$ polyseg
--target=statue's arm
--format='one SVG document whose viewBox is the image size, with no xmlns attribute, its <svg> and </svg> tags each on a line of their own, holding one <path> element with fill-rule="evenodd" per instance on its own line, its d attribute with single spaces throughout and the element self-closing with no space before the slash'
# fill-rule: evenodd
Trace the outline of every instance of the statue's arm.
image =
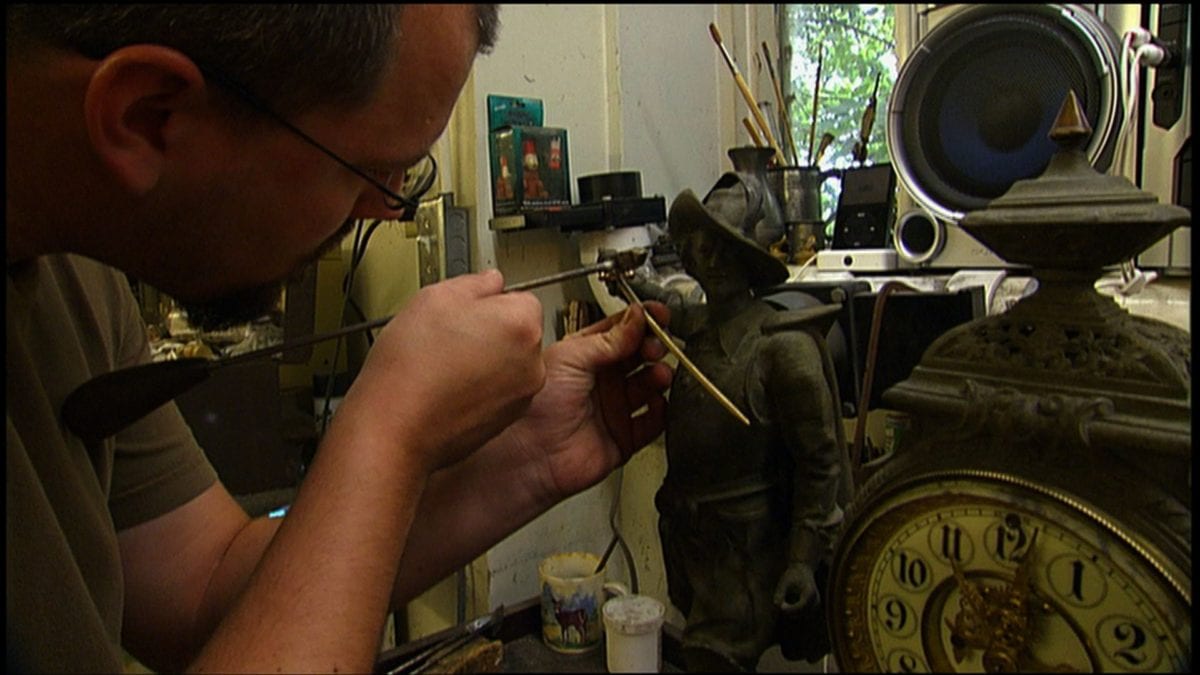
<svg viewBox="0 0 1200 675">
<path fill-rule="evenodd" d="M 834 394 L 824 371 L 823 359 L 816 339 L 808 331 L 794 330 L 770 335 L 764 350 L 764 388 L 771 405 L 771 413 L 782 434 L 786 446 L 793 459 L 791 522 L 788 544 L 789 567 L 776 598 L 785 608 L 796 608 L 815 600 L 815 590 L 811 577 L 818 564 L 829 554 L 843 517 L 839 501 L 839 489 L 842 479 L 844 449 L 838 427 L 841 421 Z"/>
<path fill-rule="evenodd" d="M 640 272 L 628 280 L 629 286 L 641 300 L 655 300 L 664 304 L 670 309 L 671 322 L 666 328 L 673 334 L 682 338 L 692 335 L 703 323 L 703 303 L 690 295 L 685 295 L 678 287 L 665 285 Z M 616 296 L 624 299 L 617 291 Z"/>
</svg>

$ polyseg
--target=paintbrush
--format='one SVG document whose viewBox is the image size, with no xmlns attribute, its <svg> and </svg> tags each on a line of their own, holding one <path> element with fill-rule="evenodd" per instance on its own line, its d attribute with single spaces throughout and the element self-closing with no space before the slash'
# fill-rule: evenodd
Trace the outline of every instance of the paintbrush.
<svg viewBox="0 0 1200 675">
<path fill-rule="evenodd" d="M 751 122 L 748 117 L 743 117 L 742 121 L 751 138 L 751 139 L 756 147 L 763 147 L 763 142 L 758 132 Z"/>
<path fill-rule="evenodd" d="M 812 116 L 810 130 L 808 150 L 808 165 L 812 167 L 814 158 L 815 129 L 817 124 L 819 105 L 819 97 L 823 64 L 823 45 L 819 45 L 817 68 L 813 96 Z"/>
<path fill-rule="evenodd" d="M 834 135 L 826 131 L 822 136 L 820 143 L 818 145 L 813 162 L 813 166 L 819 166 L 824 154 L 827 149 L 835 139 Z"/>
<path fill-rule="evenodd" d="M 680 365 L 690 372 L 704 390 L 708 393 L 729 412 L 746 426 L 750 426 L 751 422 L 747 416 L 706 377 L 703 373 L 684 353 L 674 342 L 669 334 L 661 327 L 642 303 L 623 276 L 617 275 L 614 280 L 618 289 L 624 296 L 627 302 L 631 305 L 637 304 L 643 307 L 646 323 L 668 350 L 672 354 L 679 360 Z"/>
<path fill-rule="evenodd" d="M 736 83 L 746 102 L 768 145 L 775 151 L 777 161 L 781 167 L 785 165 L 787 160 L 779 146 L 754 96 L 736 64 L 725 47 L 720 32 L 715 23 L 710 23 L 709 29 L 713 39 L 717 45 L 734 78 Z"/>
<path fill-rule="evenodd" d="M 865 163 L 868 153 L 868 145 L 876 115 L 877 97 L 881 73 L 877 71 L 873 92 L 864 111 L 860 126 L 859 138 L 854 147 L 852 153 L 853 159 L 860 163 Z"/>
<path fill-rule="evenodd" d="M 794 164 L 799 164 L 797 150 L 785 102 L 780 83 L 776 75 L 767 41 L 762 41 L 762 48 L 779 109 L 779 124 L 788 143 L 788 147 L 792 154 L 792 160 Z"/>
</svg>

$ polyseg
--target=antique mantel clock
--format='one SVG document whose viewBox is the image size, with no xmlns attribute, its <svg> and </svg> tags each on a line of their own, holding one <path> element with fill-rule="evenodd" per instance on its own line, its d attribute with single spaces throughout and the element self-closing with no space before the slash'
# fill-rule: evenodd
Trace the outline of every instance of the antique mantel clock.
<svg viewBox="0 0 1200 675">
<path fill-rule="evenodd" d="M 1185 209 L 1161 204 L 1120 177 L 1098 175 L 1080 150 L 1091 131 L 1071 93 L 1050 135 L 1060 147 L 1043 176 L 1019 182 L 987 208 L 967 215 L 961 227 L 1009 262 L 1031 265 L 1040 287 L 1005 313 L 961 325 L 932 343 L 910 378 L 884 393 L 888 407 L 909 413 L 913 424 L 893 456 L 860 486 L 836 550 L 827 606 L 835 656 L 842 671 L 1005 671 L 1009 672 L 1184 671 L 1191 669 L 1190 498 L 1191 494 L 1190 339 L 1187 332 L 1158 321 L 1129 315 L 1092 286 L 1104 267 L 1127 260 L 1191 218 Z"/>
</svg>

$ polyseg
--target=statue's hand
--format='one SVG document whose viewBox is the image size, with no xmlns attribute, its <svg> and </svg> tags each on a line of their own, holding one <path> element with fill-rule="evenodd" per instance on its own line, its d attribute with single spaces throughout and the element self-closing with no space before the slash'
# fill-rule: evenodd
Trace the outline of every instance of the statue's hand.
<svg viewBox="0 0 1200 675">
<path fill-rule="evenodd" d="M 806 563 L 794 562 L 788 566 L 779 580 L 774 599 L 781 612 L 778 625 L 783 630 L 779 633 L 781 653 L 788 660 L 803 660 L 814 663 L 831 650 L 830 638 L 823 611 L 820 605 L 821 599 L 814 575 L 814 566 Z"/>
<path fill-rule="evenodd" d="M 774 601 L 783 612 L 797 612 L 820 600 L 812 566 L 806 563 L 791 563 L 780 579 L 775 592 Z"/>
<path fill-rule="evenodd" d="M 645 268 L 639 268 L 622 275 L 625 281 L 640 300 L 661 300 L 662 288 L 656 283 L 650 279 L 650 275 Z M 622 300 L 628 300 L 620 290 L 615 275 L 610 274 L 602 277 L 608 292 L 613 296 Z"/>
</svg>

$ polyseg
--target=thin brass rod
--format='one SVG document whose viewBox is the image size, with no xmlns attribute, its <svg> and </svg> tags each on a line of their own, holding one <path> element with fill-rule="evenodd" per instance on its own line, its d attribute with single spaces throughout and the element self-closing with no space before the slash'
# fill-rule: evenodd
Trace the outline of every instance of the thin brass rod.
<svg viewBox="0 0 1200 675">
<path fill-rule="evenodd" d="M 664 345 L 697 380 L 705 390 L 733 415 L 746 426 L 750 426 L 751 422 L 698 368 L 682 351 L 674 342 L 666 331 L 661 327 L 644 306 L 622 276 L 618 275 L 616 279 L 618 287 L 629 303 L 642 305 L 647 324 Z"/>
</svg>

